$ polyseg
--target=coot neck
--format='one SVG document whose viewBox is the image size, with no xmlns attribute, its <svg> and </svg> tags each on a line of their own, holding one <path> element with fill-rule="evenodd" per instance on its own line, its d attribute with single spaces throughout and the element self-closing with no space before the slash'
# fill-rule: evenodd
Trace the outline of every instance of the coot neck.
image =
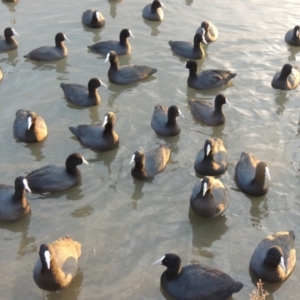
<svg viewBox="0 0 300 300">
<path fill-rule="evenodd" d="M 97 88 L 94 87 L 89 85 L 88 87 L 89 95 L 91 98 L 95 98 L 99 97 L 98 91 Z"/>
<path fill-rule="evenodd" d="M 107 123 L 104 128 L 103 133 L 103 135 L 111 135 L 113 131 L 113 125 L 111 123 Z"/>
<path fill-rule="evenodd" d="M 120 43 L 123 47 L 124 46 L 128 45 L 128 37 L 122 34 L 120 34 Z"/>
<path fill-rule="evenodd" d="M 260 185 L 263 186 L 265 185 L 265 172 L 260 172 L 262 171 L 257 169 L 256 172 L 255 176 L 252 181 L 252 182 Z"/>
<path fill-rule="evenodd" d="M 24 188 L 17 188 L 19 189 L 15 189 L 15 192 L 12 198 L 14 202 L 21 202 L 19 201 L 24 199 L 26 202 L 26 192 Z"/>
<path fill-rule="evenodd" d="M 192 77 L 197 77 L 197 67 L 190 67 L 189 70 L 189 76 Z"/>
<path fill-rule="evenodd" d="M 66 48 L 63 41 L 60 40 L 56 38 L 55 41 L 56 47 L 58 48 L 65 49 Z"/>
<path fill-rule="evenodd" d="M 118 59 L 116 59 L 112 61 L 111 59 L 110 64 L 111 64 L 110 68 L 118 71 L 120 69 L 119 64 L 119 63 Z"/>
<path fill-rule="evenodd" d="M 167 278 L 174 278 L 178 276 L 181 272 L 181 270 L 182 268 L 180 264 L 179 266 L 171 268 L 169 266 L 166 271 L 165 269 L 165 272 L 164 272 Z"/>
</svg>

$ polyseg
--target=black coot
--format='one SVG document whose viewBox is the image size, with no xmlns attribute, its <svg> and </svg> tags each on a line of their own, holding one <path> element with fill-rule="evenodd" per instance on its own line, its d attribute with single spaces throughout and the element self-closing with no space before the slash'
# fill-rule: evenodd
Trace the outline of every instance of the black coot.
<svg viewBox="0 0 300 300">
<path fill-rule="evenodd" d="M 198 182 L 194 187 L 190 199 L 190 206 L 195 213 L 203 217 L 208 218 L 215 217 L 220 215 L 224 213 L 227 208 L 229 204 L 229 197 L 228 193 L 226 189 L 221 181 L 210 176 L 206 176 Z"/>
<path fill-rule="evenodd" d="M 273 283 L 280 282 L 284 280 L 289 276 L 295 265 L 296 261 L 295 236 L 294 231 L 280 231 L 282 232 L 277 232 L 266 237 L 259 243 L 254 252 L 251 258 L 250 263 L 250 268 L 256 276 L 264 281 Z"/>
<path fill-rule="evenodd" d="M 105 114 L 103 125 L 79 125 L 76 127 L 69 127 L 69 129 L 77 138 L 83 145 L 94 150 L 99 151 L 108 151 L 116 148 L 119 144 L 119 137 L 115 132 L 113 128 L 116 120 L 116 116 L 113 112 L 109 112 Z"/>
<path fill-rule="evenodd" d="M 26 176 L 29 186 L 33 191 L 40 192 L 53 192 L 65 190 L 74 186 L 80 183 L 81 179 L 81 173 L 77 166 L 83 163 L 88 164 L 81 154 L 77 153 L 73 153 L 66 158 L 65 166 L 61 165 L 48 165 L 41 168 L 33 171 Z"/>
<path fill-rule="evenodd" d="M 117 84 L 130 84 L 141 81 L 142 80 L 147 78 L 153 74 L 157 72 L 157 69 L 146 66 L 133 65 L 129 65 L 119 66 L 119 61 L 116 52 L 112 51 L 110 51 L 107 55 L 105 62 L 109 60 L 110 64 L 110 67 L 108 73 L 108 77 L 111 82 Z"/>
<path fill-rule="evenodd" d="M 235 168 L 235 175 L 236 181 L 241 190 L 247 194 L 254 196 L 261 196 L 267 193 L 269 186 L 270 176 L 269 169 L 265 162 L 261 162 L 251 154 L 247 152 L 242 152 L 239 160 Z"/>
<path fill-rule="evenodd" d="M 169 253 L 164 255 L 164 256 L 153 264 L 162 264 L 168 268 L 161 274 L 161 285 L 166 293 L 176 300 L 226 300 L 234 293 L 238 292 L 242 289 L 243 285 L 242 283 L 235 281 L 228 275 L 222 271 L 202 264 L 193 264 L 181 267 L 181 260 L 178 255 Z"/>
<path fill-rule="evenodd" d="M 100 96 L 98 93 L 97 88 L 101 86 L 102 85 L 106 87 L 106 86 L 100 79 L 96 78 L 93 78 L 89 80 L 88 85 L 87 87 L 83 85 L 79 84 L 75 84 L 61 83 L 60 86 L 63 90 L 64 94 L 68 101 L 69 101 L 74 104 L 79 106 L 84 107 L 94 106 L 100 104 L 101 100 Z"/>
<path fill-rule="evenodd" d="M 137 179 L 144 180 L 151 179 L 158 173 L 164 170 L 169 159 L 171 150 L 168 145 L 160 145 L 159 147 L 151 150 L 145 153 L 141 151 L 134 152 L 131 160 L 129 164 L 135 163 L 135 166 L 132 167 L 131 172 L 132 176 Z"/>
<path fill-rule="evenodd" d="M 191 108 L 191 112 L 194 117 L 198 120 L 204 124 L 208 126 L 216 126 L 223 125 L 225 122 L 226 118 L 224 113 L 222 109 L 223 104 L 229 104 L 228 100 L 226 98 L 223 94 L 220 94 L 215 97 L 214 105 L 210 102 L 196 99 L 190 99 L 188 102 Z"/>
<path fill-rule="evenodd" d="M 42 289 L 48 291 L 57 291 L 69 285 L 73 280 L 77 272 L 78 268 L 78 260 L 81 254 L 81 245 L 79 242 L 75 241 L 69 236 L 64 237 L 59 239 L 50 244 L 42 244 L 40 247 L 39 254 L 40 258 L 36 262 L 33 271 L 33 278 L 36 284 Z"/>
<path fill-rule="evenodd" d="M 43 140 L 47 137 L 47 133 L 48 133 L 46 124 L 42 117 L 35 112 L 21 109 L 16 112 L 16 115 L 13 126 L 13 132 L 15 137 L 21 141 L 31 143 L 39 142 Z"/>
<path fill-rule="evenodd" d="M 222 86 L 227 84 L 230 80 L 236 76 L 237 74 L 227 70 L 223 70 L 211 69 L 203 71 L 197 74 L 198 66 L 196 61 L 189 60 L 185 65 L 185 67 L 189 69 L 189 74 L 187 82 L 188 86 L 195 89 L 200 90 L 216 88 L 222 87 Z"/>
<path fill-rule="evenodd" d="M 159 135 L 164 136 L 174 136 L 179 134 L 180 133 L 180 129 L 178 125 L 176 120 L 177 116 L 181 116 L 184 117 L 180 110 L 179 110 L 177 106 L 173 105 L 168 108 L 162 105 L 158 104 L 157 104 L 154 109 L 154 110 L 151 121 L 151 126 L 154 131 Z"/>
<path fill-rule="evenodd" d="M 66 36 L 62 33 L 57 33 L 55 37 L 55 46 L 43 46 L 33 50 L 26 55 L 24 55 L 24 57 L 35 61 L 54 61 L 59 60 L 67 56 L 68 52 L 66 47 L 64 44 L 65 40 L 69 41 Z"/>
<path fill-rule="evenodd" d="M 228 159 L 227 152 L 225 148 L 222 140 L 218 138 L 214 139 L 210 138 L 205 140 L 204 146 L 198 153 L 194 164 L 194 168 L 196 172 L 202 175 L 215 176 L 224 173 L 228 166 Z"/>
</svg>

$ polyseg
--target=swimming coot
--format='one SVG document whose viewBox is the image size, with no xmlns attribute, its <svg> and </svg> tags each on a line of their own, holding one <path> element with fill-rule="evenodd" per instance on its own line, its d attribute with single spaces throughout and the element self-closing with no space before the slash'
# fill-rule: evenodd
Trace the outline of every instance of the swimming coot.
<svg viewBox="0 0 300 300">
<path fill-rule="evenodd" d="M 198 120 L 204 124 L 208 126 L 216 126 L 223 125 L 225 122 L 226 118 L 224 113 L 223 112 L 222 108 L 223 104 L 229 104 L 228 100 L 226 98 L 223 94 L 220 94 L 215 97 L 214 105 L 210 102 L 196 99 L 190 99 L 188 102 L 191 108 L 191 112 L 194 117 Z"/>
<path fill-rule="evenodd" d="M 7 221 L 13 221 L 18 219 L 22 217 L 27 214 L 30 210 L 30 205 L 26 199 L 25 190 L 31 193 L 27 180 L 21 176 L 15 179 L 14 187 L 9 185 L 0 184 L 0 220 Z"/>
<path fill-rule="evenodd" d="M 164 256 L 153 264 L 160 264 L 165 266 L 168 268 L 161 274 L 161 285 L 165 292 L 175 300 L 227 300 L 233 293 L 237 293 L 242 289 L 243 285 L 242 283 L 235 281 L 228 275 L 222 271 L 202 264 L 193 264 L 181 267 L 181 260 L 179 256 L 175 254 L 169 253 Z"/>
<path fill-rule="evenodd" d="M 157 72 L 157 69 L 146 66 L 133 65 L 129 65 L 119 66 L 119 61 L 116 52 L 112 51 L 110 51 L 107 55 L 107 56 L 105 60 L 106 63 L 109 59 L 110 65 L 110 67 L 108 73 L 108 77 L 111 82 L 117 84 L 129 84 L 137 82 L 147 78 L 153 74 Z"/>
<path fill-rule="evenodd" d="M 158 173 L 164 170 L 169 159 L 171 150 L 168 145 L 160 145 L 159 147 L 151 150 L 145 153 L 141 151 L 134 152 L 131 160 L 129 164 L 135 163 L 135 166 L 132 167 L 131 172 L 132 176 L 137 179 L 144 180 L 151 179 Z"/>
<path fill-rule="evenodd" d="M 82 15 L 82 23 L 86 26 L 90 27 L 91 28 L 100 28 L 104 26 L 105 24 L 105 19 L 102 14 L 98 11 L 97 10 L 93 11 L 89 9 L 89 10 L 84 11 Z"/>
<path fill-rule="evenodd" d="M 210 176 L 205 176 L 194 186 L 190 200 L 190 206 L 194 212 L 202 217 L 207 218 L 215 217 L 220 215 L 224 213 L 228 206 L 229 202 L 229 197 L 228 193 L 226 189 L 221 181 Z"/>
<path fill-rule="evenodd" d="M 299 34 L 300 26 L 296 25 L 293 29 L 291 29 L 286 33 L 285 38 L 285 42 L 293 46 L 300 46 L 300 39 Z"/>
<path fill-rule="evenodd" d="M 16 117 L 14 121 L 13 128 L 13 132 L 15 137 L 21 141 L 31 143 L 39 142 L 43 140 L 47 137 L 47 127 L 45 122 L 41 116 L 34 112 L 26 110 L 21 109 L 16 112 Z"/>
<path fill-rule="evenodd" d="M 57 240 L 52 243 L 46 244 L 42 244 L 40 247 L 39 254 L 40 258 L 36 262 L 33 271 L 33 278 L 36 284 L 42 289 L 48 291 L 57 291 L 67 286 L 71 283 L 75 276 L 77 272 L 78 268 L 78 260 L 81 254 L 81 245 L 79 242 L 75 241 L 69 236 L 66 236 Z"/>
<path fill-rule="evenodd" d="M 218 138 L 210 138 L 205 140 L 204 146 L 198 153 L 194 164 L 194 168 L 196 172 L 202 175 L 216 176 L 220 174 L 224 173 L 228 166 L 228 159 L 227 152 L 225 148 L 222 140 Z"/>
<path fill-rule="evenodd" d="M 18 35 L 18 34 L 13 28 L 9 27 L 4 30 L 4 37 L 2 36 L 0 36 L 0 52 L 4 51 L 8 51 L 16 49 L 18 47 L 18 43 L 13 37 L 13 35 Z"/>
<path fill-rule="evenodd" d="M 119 41 L 107 40 L 109 41 L 101 41 L 93 45 L 89 46 L 86 46 L 93 52 L 98 53 L 106 56 L 109 52 L 110 51 L 114 51 L 118 55 L 124 55 L 130 53 L 131 49 L 131 46 L 128 40 L 128 37 L 134 37 L 132 33 L 129 29 L 122 29 L 119 36 Z"/>
<path fill-rule="evenodd" d="M 83 145 L 94 150 L 99 151 L 108 151 L 114 149 L 119 146 L 119 137 L 115 132 L 113 128 L 116 120 L 116 116 L 113 112 L 109 112 L 105 114 L 103 125 L 79 125 L 76 127 L 69 127 L 69 129 L 77 138 Z"/>
<path fill-rule="evenodd" d="M 97 88 L 101 86 L 102 85 L 106 87 L 107 87 L 100 79 L 96 78 L 91 78 L 88 83 L 88 87 L 79 84 L 75 84 L 61 83 L 60 86 L 62 88 L 64 93 L 67 100 L 74 104 L 79 106 L 84 107 L 94 106 L 100 104 L 101 100 L 100 96 L 98 93 Z"/>
<path fill-rule="evenodd" d="M 162 7 L 165 8 L 165 7 L 161 1 L 157 0 L 153 0 L 153 2 L 145 6 L 142 12 L 142 16 L 146 19 L 152 21 L 162 21 L 164 18 L 164 13 L 162 9 Z"/>
<path fill-rule="evenodd" d="M 26 55 L 24 55 L 24 57 L 35 61 L 54 61 L 59 60 L 65 57 L 66 57 L 68 52 L 66 47 L 63 42 L 66 40 L 69 41 L 67 37 L 62 33 L 57 33 L 55 37 L 55 46 L 43 46 L 33 50 Z"/>
<path fill-rule="evenodd" d="M 204 21 L 200 24 L 202 25 L 197 29 L 196 33 L 198 33 L 202 34 L 207 42 L 213 42 L 217 40 L 218 38 L 218 30 L 216 26 L 211 23 L 213 22 L 208 21 Z"/>
<path fill-rule="evenodd" d="M 73 153 L 66 158 L 65 166 L 61 165 L 47 165 L 39 169 L 33 171 L 26 176 L 29 186 L 33 191 L 40 192 L 53 192 L 65 190 L 70 188 L 80 183 L 81 179 L 81 173 L 77 166 L 83 163 L 88 164 L 88 163 L 81 154 L 77 153 Z"/>
<path fill-rule="evenodd" d="M 285 64 L 282 68 L 281 71 L 276 72 L 276 73 L 273 78 L 271 83 L 272 87 L 276 89 L 287 90 L 292 90 L 296 88 L 299 84 L 300 78 L 298 69 L 289 64 Z"/>
<path fill-rule="evenodd" d="M 251 154 L 247 152 L 242 152 L 239 160 L 235 168 L 235 175 L 236 181 L 241 190 L 247 194 L 254 196 L 261 196 L 267 193 L 269 186 L 270 175 L 269 170 L 265 162 L 261 162 Z"/>
<path fill-rule="evenodd" d="M 168 108 L 163 106 L 159 104 L 157 104 L 154 109 L 154 110 L 151 121 L 151 126 L 154 131 L 158 134 L 162 136 L 174 136 L 179 134 L 180 133 L 180 129 L 178 125 L 176 120 L 177 116 L 181 116 L 184 117 L 183 115 L 176 105 L 173 105 Z"/>
<path fill-rule="evenodd" d="M 237 74 L 230 71 L 225 70 L 221 70 L 211 69 L 203 71 L 197 74 L 197 72 L 198 66 L 196 61 L 189 60 L 184 66 L 189 69 L 189 74 L 187 82 L 188 86 L 195 89 L 199 90 L 217 88 L 227 84 L 230 80 L 236 76 Z"/>
<path fill-rule="evenodd" d="M 280 231 L 272 234 L 266 237 L 259 243 L 254 252 L 251 258 L 250 263 L 250 268 L 256 276 L 264 281 L 273 283 L 280 282 L 286 279 L 290 274 L 294 267 L 296 262 L 295 235 L 293 231 Z"/>
<path fill-rule="evenodd" d="M 169 40 L 169 44 L 174 53 L 183 57 L 190 59 L 200 59 L 204 57 L 205 53 L 202 47 L 202 43 L 207 43 L 202 35 L 197 33 L 194 37 L 194 41 L 193 43 L 181 41 L 175 41 Z"/>
</svg>

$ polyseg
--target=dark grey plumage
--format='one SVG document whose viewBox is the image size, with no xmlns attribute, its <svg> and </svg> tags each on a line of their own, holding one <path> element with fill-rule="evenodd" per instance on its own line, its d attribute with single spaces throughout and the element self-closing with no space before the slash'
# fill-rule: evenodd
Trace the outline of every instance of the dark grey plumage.
<svg viewBox="0 0 300 300">
<path fill-rule="evenodd" d="M 77 153 L 73 153 L 66 158 L 65 166 L 61 165 L 47 165 L 39 169 L 33 171 L 26 176 L 29 186 L 33 191 L 40 192 L 53 192 L 65 190 L 70 188 L 80 183 L 81 179 L 81 173 L 77 166 L 83 163 L 88 164 L 81 154 Z"/>
<path fill-rule="evenodd" d="M 134 178 L 142 180 L 152 179 L 156 174 L 163 171 L 170 157 L 171 149 L 166 145 L 160 145 L 159 147 L 146 152 L 138 151 L 134 152 L 131 160 L 129 164 L 135 163 L 131 170 L 131 173 Z"/>
<path fill-rule="evenodd" d="M 151 120 L 151 126 L 154 131 L 158 134 L 162 136 L 174 136 L 179 134 L 180 133 L 180 129 L 177 123 L 176 119 L 179 115 L 183 117 L 183 115 L 177 106 L 173 105 L 168 108 L 163 106 L 164 105 L 157 104 L 154 109 L 154 111 Z"/>
<path fill-rule="evenodd" d="M 218 138 L 214 139 L 210 138 L 205 140 L 204 146 L 199 152 L 194 163 L 194 168 L 196 172 L 202 175 L 216 176 L 225 172 L 228 166 L 228 159 L 227 152 L 225 148 L 222 140 Z"/>
<path fill-rule="evenodd" d="M 146 19 L 152 21 L 162 21 L 164 18 L 164 13 L 162 9 L 164 6 L 160 0 L 153 0 L 153 2 L 145 6 L 142 11 L 142 16 Z"/>
<path fill-rule="evenodd" d="M 117 55 L 123 55 L 127 54 L 131 52 L 131 46 L 128 40 L 129 37 L 134 37 L 132 33 L 129 29 L 122 29 L 119 36 L 119 41 L 110 40 L 106 41 L 101 41 L 97 43 L 90 46 L 87 46 L 92 52 L 104 55 L 107 55 L 110 51 L 114 51 Z"/>
<path fill-rule="evenodd" d="M 97 90 L 97 88 L 101 86 L 101 85 L 106 86 L 100 79 L 96 78 L 93 78 L 89 80 L 87 88 L 85 85 L 77 84 L 61 83 L 60 86 L 63 90 L 64 94 L 67 99 L 67 100 L 76 105 L 83 107 L 87 107 L 96 105 L 100 104 L 101 100 L 101 98 Z"/>
<path fill-rule="evenodd" d="M 7 27 L 4 31 L 4 37 L 2 36 L 0 36 L 0 52 L 13 50 L 17 48 L 18 47 L 18 43 L 13 37 L 13 35 L 18 35 L 18 34 L 13 28 L 9 27 Z"/>
<path fill-rule="evenodd" d="M 117 84 L 130 84 L 138 82 L 147 78 L 153 74 L 157 72 L 157 69 L 146 66 L 132 65 L 127 65 L 119 66 L 119 61 L 116 52 L 112 51 L 110 51 L 107 56 L 106 60 L 105 61 L 109 60 L 110 64 L 110 67 L 108 73 L 108 77 L 111 82 Z"/>
<path fill-rule="evenodd" d="M 119 138 L 113 128 L 116 120 L 116 116 L 113 112 L 109 112 L 105 115 L 103 125 L 79 125 L 76 127 L 69 127 L 69 129 L 83 145 L 94 150 L 99 151 L 107 151 L 112 150 L 119 146 Z"/>
<path fill-rule="evenodd" d="M 31 193 L 31 191 L 28 185 L 27 180 L 21 176 L 16 178 L 14 186 L 0 184 L 0 220 L 7 221 L 14 221 L 22 217 L 27 214 L 30 210 L 30 205 L 27 200 L 25 190 Z"/>
<path fill-rule="evenodd" d="M 89 9 L 85 11 L 84 11 L 82 15 L 82 19 L 81 20 L 84 25 L 89 27 L 92 28 L 100 28 L 104 26 L 105 24 L 105 19 L 102 14 L 98 11 L 97 10 L 93 11 Z"/>
<path fill-rule="evenodd" d="M 235 168 L 235 176 L 237 184 L 242 191 L 252 196 L 262 196 L 267 193 L 269 186 L 269 182 L 270 178 L 269 169 L 265 162 L 261 162 L 251 154 L 247 152 L 242 152 L 239 160 Z"/>
<path fill-rule="evenodd" d="M 33 278 L 36 284 L 42 289 L 48 291 L 57 291 L 67 286 L 71 283 L 75 276 L 77 272 L 78 268 L 78 260 L 81 254 L 81 244 L 68 236 L 62 238 L 57 240 L 50 244 L 42 244 L 40 247 L 39 254 L 40 258 L 36 262 L 33 271 Z"/>
<path fill-rule="evenodd" d="M 223 125 L 225 122 L 226 118 L 224 113 L 222 109 L 223 104 L 229 104 L 229 103 L 223 94 L 220 94 L 215 97 L 214 105 L 210 102 L 202 100 L 196 99 L 190 99 L 188 102 L 191 108 L 191 112 L 194 117 L 198 120 L 204 124 L 208 126 L 216 126 Z"/>
<path fill-rule="evenodd" d="M 13 127 L 13 131 L 15 138 L 19 139 L 19 140 L 24 142 L 31 143 L 39 142 L 43 140 L 47 137 L 47 127 L 45 122 L 41 116 L 34 112 L 26 110 L 21 109 L 16 112 L 16 117 L 14 121 Z"/>
<path fill-rule="evenodd" d="M 228 275 L 222 271 L 202 264 L 193 264 L 181 267 L 181 260 L 179 256 L 175 254 L 169 253 L 164 256 L 153 264 L 160 264 L 165 266 L 168 268 L 161 274 L 161 286 L 167 294 L 175 300 L 226 300 L 234 293 L 238 292 L 242 289 L 243 285 L 242 283 L 235 281 Z"/>
<path fill-rule="evenodd" d="M 175 41 L 169 40 L 169 44 L 173 52 L 183 57 L 190 59 L 200 59 L 204 57 L 205 53 L 202 47 L 202 43 L 207 43 L 202 35 L 197 33 L 198 34 L 195 34 L 193 43 L 182 41 Z"/>
<path fill-rule="evenodd" d="M 295 236 L 294 231 L 281 231 L 272 234 L 266 237 L 259 243 L 254 252 L 251 258 L 250 263 L 250 268 L 256 276 L 264 281 L 273 283 L 280 282 L 284 280 L 289 276 L 293 269 L 295 265 L 296 261 Z"/>
<path fill-rule="evenodd" d="M 289 64 L 285 64 L 282 68 L 281 71 L 276 72 L 276 73 L 273 78 L 271 83 L 272 87 L 276 89 L 287 90 L 292 90 L 296 88 L 299 85 L 300 77 L 298 69 Z"/>
<path fill-rule="evenodd" d="M 200 90 L 216 88 L 222 87 L 222 86 L 227 84 L 230 80 L 236 76 L 237 74 L 230 71 L 225 70 L 221 70 L 211 69 L 203 71 L 199 73 L 197 73 L 198 66 L 196 61 L 189 60 L 185 65 L 185 67 L 189 69 L 189 74 L 187 82 L 188 86 L 195 89 Z"/>
<path fill-rule="evenodd" d="M 300 35 L 299 37 L 300 26 L 296 25 L 293 29 L 290 29 L 286 34 L 284 40 L 285 38 L 285 42 L 293 46 L 297 46 L 296 47 L 300 46 Z"/>
<path fill-rule="evenodd" d="M 215 217 L 220 215 L 224 213 L 227 208 L 229 204 L 229 197 L 228 193 L 226 189 L 221 181 L 210 176 L 205 176 L 204 178 L 197 182 L 193 189 L 192 194 L 190 198 L 190 206 L 195 213 L 203 217 L 208 218 Z"/>
<path fill-rule="evenodd" d="M 66 46 L 64 45 L 64 41 L 69 39 L 62 33 L 57 33 L 55 37 L 55 46 L 43 46 L 35 49 L 30 52 L 26 55 L 24 55 L 24 57 L 35 61 L 54 61 L 59 60 L 67 56 L 68 52 Z"/>
</svg>

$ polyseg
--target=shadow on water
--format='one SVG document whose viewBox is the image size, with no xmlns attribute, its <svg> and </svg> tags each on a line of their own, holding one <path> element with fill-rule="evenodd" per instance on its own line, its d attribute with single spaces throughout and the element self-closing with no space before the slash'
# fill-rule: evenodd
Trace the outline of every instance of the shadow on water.
<svg viewBox="0 0 300 300">
<path fill-rule="evenodd" d="M 6 63 L 11 66 L 16 67 L 17 65 L 20 61 L 18 58 L 18 47 L 17 49 L 1 53 L 2 54 L 6 54 L 7 56 L 6 58 L 4 57 L 0 59 L 0 63 L 2 64 Z M 4 73 L 4 70 L 3 71 Z"/>
<path fill-rule="evenodd" d="M 37 193 L 34 194 L 39 194 L 39 199 L 41 200 L 54 199 L 58 199 L 62 197 L 66 197 L 66 199 L 71 200 L 78 200 L 82 199 L 85 195 L 81 192 L 83 192 L 81 188 L 80 189 L 81 184 L 71 188 L 64 191 L 48 193 L 41 194 Z"/>
<path fill-rule="evenodd" d="M 112 18 L 115 18 L 117 15 L 117 3 L 121 3 L 124 1 L 122 0 L 108 0 L 108 1 L 110 5 L 110 14 Z"/>
<path fill-rule="evenodd" d="M 67 57 L 63 58 L 63 59 L 51 62 L 40 62 L 31 60 L 26 58 L 25 61 L 25 62 L 29 62 L 33 64 L 35 66 L 31 69 L 34 70 L 42 71 L 49 70 L 56 70 L 57 73 L 68 74 L 67 67 L 71 67 L 70 66 L 67 62 Z"/>
<path fill-rule="evenodd" d="M 74 300 L 78 299 L 79 296 L 82 288 L 82 283 L 84 278 L 82 270 L 79 268 L 75 277 L 72 281 L 70 285 L 63 289 L 59 291 L 55 292 L 50 292 L 44 291 L 43 294 L 43 299 L 46 300 L 54 300 L 67 299 Z"/>
<path fill-rule="evenodd" d="M 193 233 L 193 237 L 192 242 L 194 247 L 199 249 L 199 255 L 212 259 L 215 255 L 207 250 L 210 248 L 215 241 L 220 240 L 222 236 L 227 232 L 228 228 L 226 224 L 227 220 L 226 216 L 220 216 L 213 218 L 203 218 L 199 216 L 190 209 L 188 214 Z"/>
<path fill-rule="evenodd" d="M 150 21 L 143 18 L 144 23 L 149 27 L 151 28 L 151 35 L 154 36 L 158 36 L 160 32 L 158 28 L 161 25 L 162 21 Z"/>
<path fill-rule="evenodd" d="M 207 100 L 211 99 L 211 100 L 215 99 L 216 95 L 217 95 L 221 93 L 225 94 L 226 97 L 226 93 L 224 93 L 225 90 L 232 85 L 232 83 L 228 83 L 227 85 L 217 88 L 208 89 L 204 90 L 198 90 L 191 88 L 187 85 L 187 89 L 186 94 L 188 98 L 188 99 L 193 98 L 201 99 L 203 100 Z M 201 93 L 201 96 L 196 96 L 200 94 L 198 93 Z M 230 102 L 230 99 L 227 100 Z"/>
<path fill-rule="evenodd" d="M 288 59 L 290 62 L 294 62 L 297 61 L 296 54 L 298 54 L 300 51 L 300 47 L 296 47 L 289 45 L 288 44 L 288 49 L 290 53 L 289 57 L 288 55 Z"/>
<path fill-rule="evenodd" d="M 267 197 L 265 196 L 258 197 L 254 197 L 246 196 L 250 199 L 252 206 L 251 204 L 250 213 L 251 217 L 250 219 L 252 226 L 256 228 L 261 229 L 261 220 L 262 220 L 268 217 L 269 213 L 268 210 Z"/>
<path fill-rule="evenodd" d="M 29 237 L 28 234 L 28 230 L 30 222 L 31 214 L 31 210 L 30 212 L 20 219 L 15 221 L 9 222 L 0 221 L 0 229 L 3 230 L 3 229 L 8 230 L 14 233 L 21 233 L 22 238 L 21 236 L 18 252 L 17 250 L 18 257 L 16 258 L 20 258 L 28 253 L 37 252 L 35 237 Z"/>
<path fill-rule="evenodd" d="M 11 1 L 2 1 L 3 4 L 7 6 L 8 10 L 13 13 L 16 12 L 16 5 L 18 4 L 18 0 L 17 2 Z"/>
<path fill-rule="evenodd" d="M 142 191 L 143 187 L 144 187 L 145 181 L 141 180 L 133 179 L 134 189 L 133 194 L 132 192 L 131 199 L 134 200 L 132 203 L 133 208 L 136 209 L 137 207 L 137 201 L 143 198 L 144 194 Z"/>
<path fill-rule="evenodd" d="M 180 138 L 180 134 L 175 136 L 170 137 L 166 137 L 158 135 L 159 134 L 154 133 L 157 137 L 157 138 L 161 140 L 162 141 L 158 144 L 167 144 L 171 149 L 171 153 L 178 153 L 180 149 L 179 148 L 177 144 L 179 142 Z"/>
<path fill-rule="evenodd" d="M 276 95 L 275 100 L 275 102 L 277 105 L 278 106 L 276 110 L 276 114 L 280 116 L 284 112 L 285 106 L 286 105 L 288 100 L 287 93 L 283 91 L 281 91 Z"/>
<path fill-rule="evenodd" d="M 16 143 L 20 143 L 24 146 L 22 147 L 29 149 L 30 153 L 35 159 L 36 161 L 40 161 L 44 159 L 45 159 L 45 155 L 43 154 L 42 149 L 43 148 L 46 146 L 45 142 L 47 138 L 46 139 L 40 142 L 34 143 L 24 143 L 20 141 L 16 140 Z"/>
<path fill-rule="evenodd" d="M 103 27 L 99 28 L 92 28 L 88 27 L 83 24 L 82 23 L 83 29 L 83 31 L 93 33 L 93 42 L 96 43 L 100 41 L 101 41 L 101 37 L 100 34 L 103 28 L 104 30 L 105 26 L 105 24 Z M 94 53 L 93 52 L 89 50 L 90 53 Z M 89 46 L 91 45 L 90 43 Z"/>
<path fill-rule="evenodd" d="M 187 6 L 191 6 L 193 4 L 193 0 L 186 0 L 186 4 Z"/>
<path fill-rule="evenodd" d="M 99 162 L 103 162 L 103 165 L 106 166 L 108 171 L 109 177 L 112 175 L 111 165 L 112 163 L 115 159 L 118 152 L 120 148 L 118 147 L 112 150 L 103 152 L 95 151 L 91 149 L 90 150 L 94 152 L 96 156 L 94 157 L 96 158 L 89 159 L 89 162 L 90 164 Z"/>
<path fill-rule="evenodd" d="M 77 209 L 72 212 L 71 215 L 72 216 L 76 218 L 83 218 L 90 215 L 94 212 L 94 208 L 91 206 L 87 204 L 88 205 L 84 205 L 84 206 Z"/>
</svg>

